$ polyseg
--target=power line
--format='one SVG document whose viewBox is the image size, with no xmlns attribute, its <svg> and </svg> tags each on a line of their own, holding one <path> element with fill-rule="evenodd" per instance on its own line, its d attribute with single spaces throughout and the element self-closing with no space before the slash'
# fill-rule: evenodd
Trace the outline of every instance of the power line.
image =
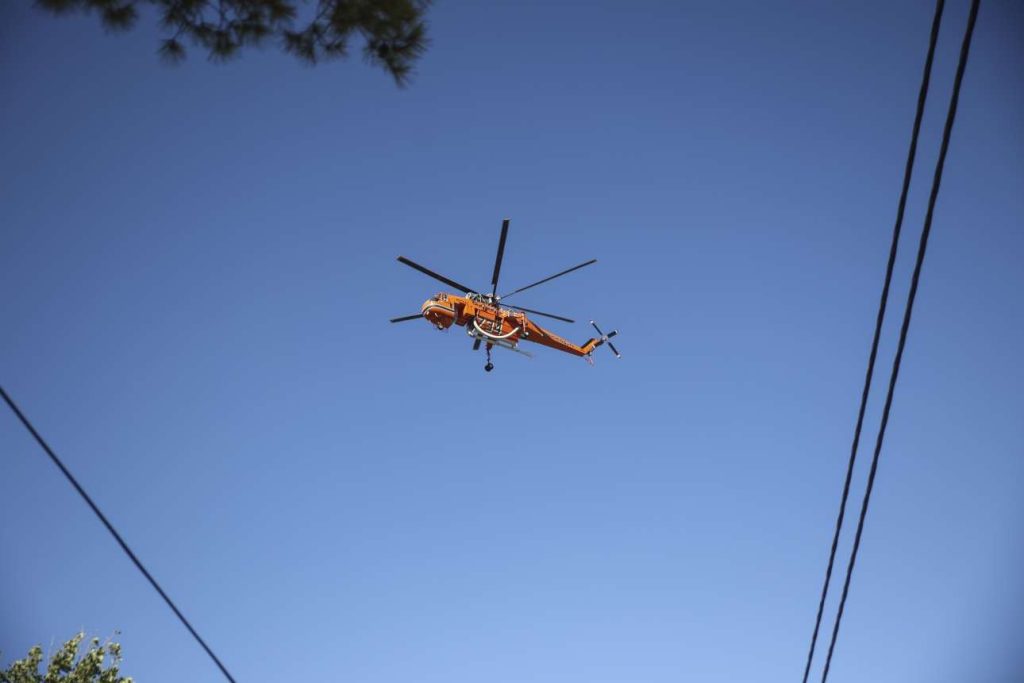
<svg viewBox="0 0 1024 683">
<path fill-rule="evenodd" d="M 230 683 L 237 683 L 224 665 L 193 627 L 129 547 L 118 532 L 42 437 L 4 389 L 0 385 L 0 395 L 18 418 L 100 520 L 135 565 L 159 594 L 178 618 L 218 667 Z"/>
<path fill-rule="evenodd" d="M 929 45 L 919 92 L 910 145 L 905 165 L 905 170 L 885 275 L 869 357 L 852 445 L 823 586 L 803 677 L 803 683 L 807 682 L 812 663 L 842 527 L 864 419 L 880 339 L 901 231 L 916 155 L 917 144 L 928 92 L 932 67 L 944 6 L 944 0 L 937 0 L 931 30 Z"/>
<path fill-rule="evenodd" d="M 916 261 L 891 374 L 886 398 L 853 546 L 846 574 L 842 593 L 822 677 L 822 683 L 826 682 L 848 594 L 850 583 L 862 536 L 865 520 L 872 491 L 905 345 L 924 258 L 931 229 L 934 210 L 941 183 L 942 175 L 958 104 L 959 96 L 979 7 L 981 0 L 972 0 L 968 19 L 962 44 L 938 159 L 936 166 Z"/>
</svg>

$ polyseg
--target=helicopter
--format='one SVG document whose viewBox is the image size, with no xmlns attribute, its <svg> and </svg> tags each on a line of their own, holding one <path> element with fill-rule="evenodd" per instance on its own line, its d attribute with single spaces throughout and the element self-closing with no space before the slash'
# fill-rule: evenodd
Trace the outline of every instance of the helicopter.
<svg viewBox="0 0 1024 683">
<path fill-rule="evenodd" d="M 490 372 L 494 367 L 491 358 L 492 347 L 504 348 L 532 358 L 532 353 L 519 348 L 519 341 L 528 341 L 573 355 L 582 357 L 592 364 L 591 352 L 605 343 L 618 359 L 621 355 L 610 341 L 618 333 L 615 329 L 605 335 L 594 321 L 589 321 L 599 335 L 578 346 L 528 319 L 527 314 L 546 317 L 570 323 L 576 322 L 566 317 L 502 303 L 504 299 L 597 262 L 595 258 L 501 296 L 496 293 L 510 221 L 505 219 L 502 225 L 492 278 L 492 293 L 482 293 L 437 273 L 403 256 L 398 256 L 398 261 L 459 291 L 462 295 L 441 292 L 423 302 L 420 313 L 391 319 L 391 324 L 424 318 L 438 330 L 445 330 L 454 325 L 465 327 L 468 336 L 472 338 L 474 352 L 484 345 L 487 356 L 485 371 Z"/>
</svg>

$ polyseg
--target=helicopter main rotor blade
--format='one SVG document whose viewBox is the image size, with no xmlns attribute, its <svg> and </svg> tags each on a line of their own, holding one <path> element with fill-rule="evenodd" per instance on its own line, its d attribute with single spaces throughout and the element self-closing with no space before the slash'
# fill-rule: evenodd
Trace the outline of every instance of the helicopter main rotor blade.
<svg viewBox="0 0 1024 683">
<path fill-rule="evenodd" d="M 423 318 L 422 314 L 418 314 L 414 315 L 406 316 L 402 317 L 394 318 L 390 320 L 391 323 L 395 323 L 418 319 Z"/>
<path fill-rule="evenodd" d="M 597 259 L 593 259 L 551 276 L 538 281 L 514 291 L 501 297 L 503 299 L 515 294 L 526 290 L 572 272 L 579 269 L 597 262 Z"/>
<path fill-rule="evenodd" d="M 479 349 L 481 345 L 481 339 L 477 338 L 474 342 L 472 347 L 474 351 L 480 350 Z"/>
<path fill-rule="evenodd" d="M 415 269 L 456 289 L 468 294 L 475 291 L 474 290 L 441 275 L 403 256 L 399 256 L 396 260 Z"/>
<path fill-rule="evenodd" d="M 502 226 L 492 279 L 492 298 L 496 297 L 498 279 L 503 258 L 503 254 L 507 237 L 510 222 L 509 219 L 504 219 Z"/>
<path fill-rule="evenodd" d="M 574 323 L 574 320 L 564 317 L 552 314 L 516 306 L 501 304 L 502 306 L 533 314 L 547 317 L 570 323 Z"/>
</svg>

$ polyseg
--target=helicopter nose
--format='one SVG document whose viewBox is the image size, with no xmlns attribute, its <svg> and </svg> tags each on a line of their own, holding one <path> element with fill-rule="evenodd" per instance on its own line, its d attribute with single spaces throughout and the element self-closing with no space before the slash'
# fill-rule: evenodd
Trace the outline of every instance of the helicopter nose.
<svg viewBox="0 0 1024 683">
<path fill-rule="evenodd" d="M 424 317 L 432 324 L 441 329 L 450 327 L 455 321 L 456 315 L 454 309 L 434 299 L 429 299 L 421 306 L 421 311 Z"/>
</svg>

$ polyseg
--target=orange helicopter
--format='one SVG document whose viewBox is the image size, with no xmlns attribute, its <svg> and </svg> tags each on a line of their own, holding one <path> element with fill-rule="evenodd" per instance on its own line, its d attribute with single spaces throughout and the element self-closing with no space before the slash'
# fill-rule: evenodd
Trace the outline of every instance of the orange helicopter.
<svg viewBox="0 0 1024 683">
<path fill-rule="evenodd" d="M 487 354 L 486 372 L 490 372 L 494 366 L 491 360 L 491 348 L 496 347 L 508 349 L 529 356 L 533 355 L 518 348 L 522 339 L 574 355 L 583 357 L 592 363 L 591 356 L 594 349 L 606 343 L 617 358 L 622 356 L 609 340 L 618 334 L 615 330 L 605 335 L 594 322 L 590 321 L 600 335 L 578 346 L 529 320 L 526 313 L 552 318 L 570 323 L 575 321 L 565 317 L 501 303 L 503 299 L 595 263 L 596 258 L 501 296 L 497 296 L 497 287 L 510 220 L 504 219 L 492 277 L 492 294 L 479 293 L 455 281 L 445 277 L 401 255 L 397 260 L 462 292 L 465 296 L 441 292 L 424 302 L 419 314 L 390 319 L 394 323 L 424 318 L 439 330 L 449 329 L 453 324 L 465 327 L 468 335 L 474 339 L 473 350 L 478 350 L 483 343 Z"/>
</svg>

